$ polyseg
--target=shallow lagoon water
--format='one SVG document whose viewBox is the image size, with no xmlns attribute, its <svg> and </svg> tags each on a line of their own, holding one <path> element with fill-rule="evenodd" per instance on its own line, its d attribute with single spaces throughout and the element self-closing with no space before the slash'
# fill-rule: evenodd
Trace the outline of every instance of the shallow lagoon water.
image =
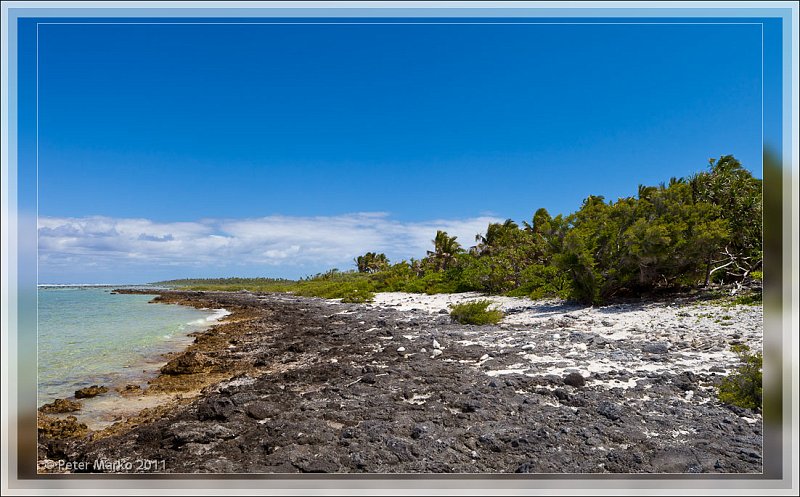
<svg viewBox="0 0 800 497">
<path fill-rule="evenodd" d="M 105 385 L 111 389 L 110 396 L 117 397 L 113 389 L 128 384 L 144 385 L 148 379 L 156 375 L 159 367 L 166 362 L 163 354 L 181 350 L 193 340 L 188 334 L 208 326 L 224 315 L 224 311 L 209 309 L 204 310 L 175 305 L 149 304 L 152 295 L 111 294 L 113 287 L 64 286 L 60 287 L 39 287 L 38 295 L 38 406 L 56 399 L 72 397 L 77 389 L 94 384 Z"/>
</svg>

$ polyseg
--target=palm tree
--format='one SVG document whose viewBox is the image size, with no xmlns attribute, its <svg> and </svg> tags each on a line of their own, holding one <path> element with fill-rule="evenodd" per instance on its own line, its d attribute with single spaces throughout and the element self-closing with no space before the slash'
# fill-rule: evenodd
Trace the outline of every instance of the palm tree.
<svg viewBox="0 0 800 497">
<path fill-rule="evenodd" d="M 550 232 L 551 226 L 552 218 L 546 208 L 540 208 L 534 213 L 531 224 L 525 221 L 523 221 L 526 231 L 540 235 Z"/>
<path fill-rule="evenodd" d="M 455 258 L 456 254 L 463 252 L 463 250 L 458 242 L 456 241 L 457 237 L 451 237 L 444 231 L 438 229 L 435 239 L 432 241 L 434 245 L 434 251 L 428 251 L 428 256 L 433 259 L 436 270 L 445 270 Z"/>
<path fill-rule="evenodd" d="M 479 254 L 491 254 L 492 248 L 512 243 L 514 234 L 520 227 L 511 219 L 506 219 L 505 223 L 491 223 L 487 228 L 486 235 L 477 234 L 475 238 L 477 244 L 476 249 Z"/>
<path fill-rule="evenodd" d="M 389 261 L 385 254 L 381 253 L 367 252 L 365 255 L 357 257 L 354 262 L 356 263 L 359 272 L 364 273 L 374 273 L 387 268 L 389 264 Z"/>
</svg>

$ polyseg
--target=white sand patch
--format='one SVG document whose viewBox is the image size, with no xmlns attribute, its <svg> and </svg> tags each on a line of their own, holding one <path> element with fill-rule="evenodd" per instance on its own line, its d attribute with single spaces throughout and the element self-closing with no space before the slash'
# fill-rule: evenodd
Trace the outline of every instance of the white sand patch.
<svg viewBox="0 0 800 497">
<path fill-rule="evenodd" d="M 528 370 L 527 368 L 523 368 L 517 367 L 516 368 L 512 367 L 513 368 L 498 370 L 491 370 L 486 372 L 487 376 L 494 377 L 509 374 L 521 374 Z"/>
<path fill-rule="evenodd" d="M 426 394 L 413 394 L 410 399 L 403 399 L 407 403 L 417 405 L 423 405 L 426 401 L 431 395 L 430 393 Z"/>
<path fill-rule="evenodd" d="M 593 380 L 589 381 L 586 385 L 591 387 L 596 386 L 606 389 L 620 388 L 623 389 L 635 388 L 638 383 L 636 379 L 630 379 L 625 381 L 616 379 L 602 381 L 604 380 Z"/>
<path fill-rule="evenodd" d="M 479 366 L 482 365 L 491 360 L 493 360 L 493 358 L 487 354 L 486 354 L 480 358 L 479 359 L 475 364 Z"/>
<path fill-rule="evenodd" d="M 479 368 L 491 359 L 494 369 L 484 372 L 490 376 L 519 373 L 529 376 L 560 375 L 577 372 L 587 378 L 588 384 L 606 388 L 636 388 L 637 382 L 651 374 L 678 374 L 684 371 L 720 375 L 726 374 L 738 365 L 739 359 L 729 348 L 736 343 L 746 344 L 753 350 L 761 350 L 763 341 L 763 309 L 759 306 L 723 306 L 688 303 L 633 303 L 594 307 L 582 307 L 555 300 L 533 300 L 526 298 L 481 295 L 476 292 L 432 295 L 393 292 L 376 294 L 372 307 L 431 313 L 449 312 L 450 305 L 484 299 L 489 300 L 506 314 L 499 326 L 469 327 L 453 331 L 460 335 L 452 343 L 462 346 L 485 347 L 487 359 L 482 358 L 471 366 Z M 602 375 L 616 371 L 626 371 L 632 375 L 626 380 L 590 378 L 595 374 Z M 686 393 L 679 400 L 693 402 L 701 401 Z M 523 362 L 515 364 L 508 360 L 510 356 Z M 645 352 L 651 346 L 656 346 L 655 352 Z M 418 336 L 408 335 L 409 341 Z M 666 352 L 657 352 L 659 346 Z"/>
</svg>

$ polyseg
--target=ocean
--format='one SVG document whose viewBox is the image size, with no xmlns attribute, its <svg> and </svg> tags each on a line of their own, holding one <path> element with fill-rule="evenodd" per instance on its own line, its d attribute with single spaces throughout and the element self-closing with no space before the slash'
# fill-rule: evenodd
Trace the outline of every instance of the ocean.
<svg viewBox="0 0 800 497">
<path fill-rule="evenodd" d="M 109 386 L 110 392 L 104 396 L 106 401 L 119 397 L 113 389 L 130 384 L 146 386 L 147 380 L 156 376 L 161 365 L 167 361 L 162 354 L 181 350 L 194 340 L 187 334 L 207 327 L 226 314 L 225 310 L 199 309 L 178 305 L 148 304 L 154 295 L 111 294 L 114 287 L 88 286 L 43 286 L 38 288 L 38 406 L 48 403 L 57 398 L 72 398 L 76 389 L 95 384 Z"/>
</svg>

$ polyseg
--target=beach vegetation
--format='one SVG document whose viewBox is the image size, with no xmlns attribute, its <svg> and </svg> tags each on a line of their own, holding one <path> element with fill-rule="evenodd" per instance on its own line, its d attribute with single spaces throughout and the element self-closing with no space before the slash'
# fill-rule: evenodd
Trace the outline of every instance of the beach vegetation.
<svg viewBox="0 0 800 497">
<path fill-rule="evenodd" d="M 753 291 L 748 293 L 743 294 L 736 297 L 733 302 L 734 305 L 762 305 L 762 291 Z"/>
<path fill-rule="evenodd" d="M 724 287 L 731 289 L 720 293 L 736 303 L 760 303 L 760 292 L 749 291 L 752 282 L 762 280 L 762 180 L 753 177 L 732 155 L 710 160 L 706 170 L 686 178 L 671 178 L 667 184 L 640 185 L 634 195 L 610 201 L 599 195 L 588 195 L 575 213 L 553 216 L 544 208 L 537 209 L 530 220 L 519 224 L 510 219 L 488 225 L 486 231 L 475 236 L 475 245 L 465 250 L 455 236 L 438 229 L 424 258 L 390 263 L 385 254 L 370 251 L 354 259 L 356 270 L 344 271 L 334 270 L 295 281 L 268 278 L 208 280 L 182 280 L 162 283 L 203 290 L 289 291 L 297 294 L 353 300 L 369 300 L 374 292 L 393 291 L 424 293 L 475 292 L 537 298 L 556 297 L 586 304 L 599 304 L 620 297 L 634 297 L 700 288 L 707 292 Z"/>
<path fill-rule="evenodd" d="M 430 267 L 437 271 L 443 271 L 453 264 L 456 259 L 457 254 L 463 252 L 461 245 L 456 241 L 457 237 L 448 235 L 445 231 L 438 230 L 433 241 L 434 247 L 434 251 L 428 251 L 428 256 L 426 262 L 429 263 Z"/>
<path fill-rule="evenodd" d="M 367 252 L 366 254 L 356 257 L 355 262 L 359 273 L 374 273 L 385 270 L 389 267 L 389 260 L 384 253 Z"/>
<path fill-rule="evenodd" d="M 490 324 L 498 324 L 503 317 L 503 312 L 497 309 L 489 308 L 492 302 L 488 300 L 480 300 L 452 305 L 450 315 L 453 320 L 461 324 L 483 325 Z"/>
<path fill-rule="evenodd" d="M 738 355 L 740 366 L 723 380 L 718 387 L 718 399 L 723 403 L 753 410 L 760 410 L 762 406 L 762 369 L 763 357 L 761 352 L 752 353 L 747 345 L 732 345 L 731 350 Z"/>
</svg>

